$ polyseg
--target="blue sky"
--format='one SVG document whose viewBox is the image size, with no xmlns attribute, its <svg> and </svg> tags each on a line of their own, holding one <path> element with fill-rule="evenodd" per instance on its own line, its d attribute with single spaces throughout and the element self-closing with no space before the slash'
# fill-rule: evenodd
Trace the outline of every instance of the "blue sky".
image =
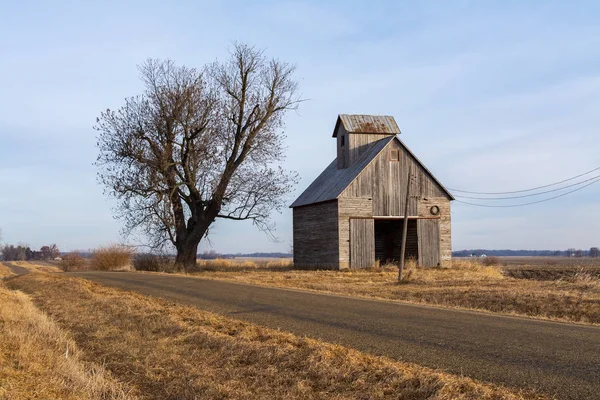
<svg viewBox="0 0 600 400">
<path fill-rule="evenodd" d="M 508 1 L 402 2 L 391 1 L 297 2 L 149 2 L 4 2 L 0 3 L 0 227 L 5 242 L 23 242 L 35 247 L 56 242 L 62 250 L 85 249 L 119 241 L 120 223 L 112 218 L 112 204 L 96 181 L 94 120 L 104 108 L 118 108 L 126 97 L 142 92 L 135 67 L 149 57 L 168 58 L 192 67 L 225 58 L 233 40 L 264 47 L 266 54 L 297 65 L 297 75 L 305 103 L 287 117 L 286 129 L 288 152 L 285 167 L 299 171 L 301 180 L 289 201 L 302 191 L 336 155 L 331 133 L 338 113 L 393 114 L 402 131 L 401 138 L 447 187 L 478 191 L 518 190 L 557 181 L 600 166 L 600 23 L 600 5 L 595 2 Z M 572 195 L 532 207 L 508 209 L 480 209 L 457 203 L 453 204 L 453 248 L 587 248 L 600 245 L 599 183 Z M 202 249 L 211 248 L 221 252 L 288 251 L 291 241 L 291 211 L 273 215 L 281 242 L 272 243 L 249 223 L 218 222 Z"/>
</svg>

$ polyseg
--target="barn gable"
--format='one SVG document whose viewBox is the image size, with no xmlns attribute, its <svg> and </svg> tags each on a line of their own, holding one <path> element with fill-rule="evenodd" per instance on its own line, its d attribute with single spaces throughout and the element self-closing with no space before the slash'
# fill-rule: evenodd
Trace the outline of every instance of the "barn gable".
<svg viewBox="0 0 600 400">
<path fill-rule="evenodd" d="M 333 160 L 329 165 L 289 207 L 293 208 L 333 200 L 339 197 L 361 197 L 366 196 L 365 191 L 367 190 L 361 182 L 365 180 L 370 180 L 371 176 L 360 179 L 361 174 L 377 174 L 377 168 L 381 169 L 390 146 L 400 150 L 401 160 L 396 169 L 391 171 L 398 173 L 394 176 L 390 176 L 389 179 L 399 178 L 402 170 L 406 171 L 409 160 L 416 166 L 416 170 L 424 176 L 420 176 L 419 182 L 422 182 L 428 196 L 444 196 L 451 200 L 455 200 L 452 196 L 431 173 L 397 137 L 389 136 L 369 144 L 359 160 L 347 168 L 341 169 L 337 168 L 337 160 Z M 380 160 L 378 166 L 370 166 L 376 160 Z"/>
<path fill-rule="evenodd" d="M 409 166 L 412 166 L 413 182 L 411 188 L 411 201 L 409 205 L 409 215 L 417 215 L 418 198 L 444 197 L 451 201 L 455 199 L 431 173 L 397 137 L 393 137 L 381 150 L 360 172 L 341 193 L 338 197 L 350 197 L 354 198 L 369 197 L 373 198 L 373 216 L 402 216 L 404 212 L 405 194 Z"/>
</svg>

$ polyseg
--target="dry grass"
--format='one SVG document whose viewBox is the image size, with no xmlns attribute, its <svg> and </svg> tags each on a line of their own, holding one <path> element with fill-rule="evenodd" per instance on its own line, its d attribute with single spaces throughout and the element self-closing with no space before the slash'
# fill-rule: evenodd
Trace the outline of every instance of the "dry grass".
<svg viewBox="0 0 600 400">
<path fill-rule="evenodd" d="M 138 271 L 163 272 L 171 273 L 177 271 L 173 258 L 169 256 L 161 254 L 142 253 L 140 254 L 136 254 L 133 258 L 133 268 Z"/>
<path fill-rule="evenodd" d="M 133 255 L 133 251 L 127 247 L 119 245 L 113 245 L 105 247 L 101 247 L 93 251 L 90 266 L 91 270 L 109 271 L 113 270 L 130 269 L 131 260 Z"/>
<path fill-rule="evenodd" d="M 358 271 L 303 271 L 280 268 L 244 268 L 236 267 L 205 270 L 191 275 L 200 277 L 227 280 L 263 285 L 320 291 L 341 294 L 478 310 L 583 323 L 600 323 L 600 279 L 585 273 L 571 279 L 562 279 L 551 281 L 535 281 L 511 278 L 505 275 L 500 267 L 483 265 L 471 260 L 455 261 L 452 268 L 416 268 L 413 262 L 408 265 L 404 275 L 406 279 L 401 286 L 396 284 L 397 270 L 396 266 L 384 266 L 378 269 Z"/>
<path fill-rule="evenodd" d="M 10 285 L 33 294 L 37 304 L 52 315 L 61 326 L 68 327 L 80 348 L 93 360 L 103 360 L 106 369 L 135 388 L 135 393 L 146 399 L 200 399 L 209 398 L 318 399 L 378 399 L 391 398 L 414 399 L 511 399 L 527 398 L 525 394 L 408 364 L 364 354 L 354 350 L 288 334 L 220 316 L 191 307 L 183 306 L 129 292 L 108 288 L 80 279 L 51 274 L 30 274 L 11 281 Z"/>
<path fill-rule="evenodd" d="M 62 270 L 57 264 L 43 261 L 22 261 L 20 262 L 16 262 L 15 264 L 23 267 L 28 269 L 33 272 L 50 272 L 54 273 L 57 272 L 61 272 Z"/>
<path fill-rule="evenodd" d="M 25 294 L 8 290 L 0 282 L 0 399 L 122 399 L 133 398 L 126 395 L 123 385 L 119 384 L 97 364 L 82 362 L 80 351 L 68 335 L 43 313 L 35 307 Z"/>
<path fill-rule="evenodd" d="M 200 260 L 197 262 L 197 266 L 200 271 L 221 271 L 225 272 L 242 271 L 272 271 L 291 270 L 293 266 L 291 259 L 284 259 L 262 260 L 258 261 L 249 259 L 216 259 L 212 260 Z"/>
<path fill-rule="evenodd" d="M 12 276 L 13 274 L 9 268 L 1 263 L 0 264 L 0 279 L 6 278 Z"/>
<path fill-rule="evenodd" d="M 50 262 L 44 261 L 37 260 L 33 261 L 16 261 L 10 262 L 14 265 L 22 267 L 27 269 L 32 272 L 59 272 L 63 271 L 55 264 Z"/>
<path fill-rule="evenodd" d="M 492 256 L 488 257 L 486 257 L 481 259 L 480 261 L 482 265 L 487 266 L 496 266 L 500 265 L 500 261 L 498 257 Z"/>
<path fill-rule="evenodd" d="M 60 266 L 62 270 L 66 272 L 73 271 L 84 270 L 87 266 L 87 262 L 85 258 L 81 256 L 81 254 L 76 252 L 72 252 L 63 256 L 60 262 Z"/>
</svg>

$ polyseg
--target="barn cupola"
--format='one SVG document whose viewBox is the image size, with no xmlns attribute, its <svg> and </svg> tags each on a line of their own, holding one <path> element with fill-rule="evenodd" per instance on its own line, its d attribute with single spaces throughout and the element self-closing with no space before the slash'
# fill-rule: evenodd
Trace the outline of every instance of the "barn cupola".
<svg viewBox="0 0 600 400">
<path fill-rule="evenodd" d="M 357 115 L 339 114 L 333 134 L 333 137 L 337 139 L 337 169 L 347 168 L 359 159 L 369 147 L 369 144 L 390 136 L 400 134 L 400 130 L 397 125 L 393 117 L 389 116 L 363 115 Z"/>
</svg>

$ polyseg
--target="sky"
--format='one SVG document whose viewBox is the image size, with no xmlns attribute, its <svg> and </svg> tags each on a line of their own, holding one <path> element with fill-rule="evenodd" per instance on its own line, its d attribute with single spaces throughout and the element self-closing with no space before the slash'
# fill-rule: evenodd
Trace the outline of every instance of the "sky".
<svg viewBox="0 0 600 400">
<path fill-rule="evenodd" d="M 0 227 L 4 243 L 26 243 L 35 248 L 54 242 L 63 250 L 88 249 L 121 241 L 119 221 L 113 218 L 114 201 L 106 196 L 96 179 L 96 132 L 91 128 L 102 110 L 119 108 L 126 98 L 143 92 L 136 66 L 148 58 L 169 58 L 183 65 L 197 67 L 226 58 L 234 42 L 248 43 L 264 50 L 266 55 L 297 65 L 296 75 L 305 103 L 285 117 L 287 157 L 282 166 L 298 172 L 301 180 L 289 197 L 290 204 L 335 157 L 335 141 L 331 136 L 338 113 L 393 115 L 403 133 L 399 136 L 446 187 L 480 192 L 520 190 L 562 180 L 600 166 L 600 2 L 519 1 L 294 1 L 162 2 L 146 1 L 61 2 L 4 1 L 0 2 Z M 452 207 L 453 249 L 561 249 L 600 246 L 600 182 L 571 195 L 533 206 L 512 208 L 479 208 L 455 202 Z M 279 241 L 273 242 L 248 222 L 218 221 L 201 249 L 227 253 L 290 250 L 292 235 L 292 212 L 288 209 L 272 215 Z"/>
</svg>

